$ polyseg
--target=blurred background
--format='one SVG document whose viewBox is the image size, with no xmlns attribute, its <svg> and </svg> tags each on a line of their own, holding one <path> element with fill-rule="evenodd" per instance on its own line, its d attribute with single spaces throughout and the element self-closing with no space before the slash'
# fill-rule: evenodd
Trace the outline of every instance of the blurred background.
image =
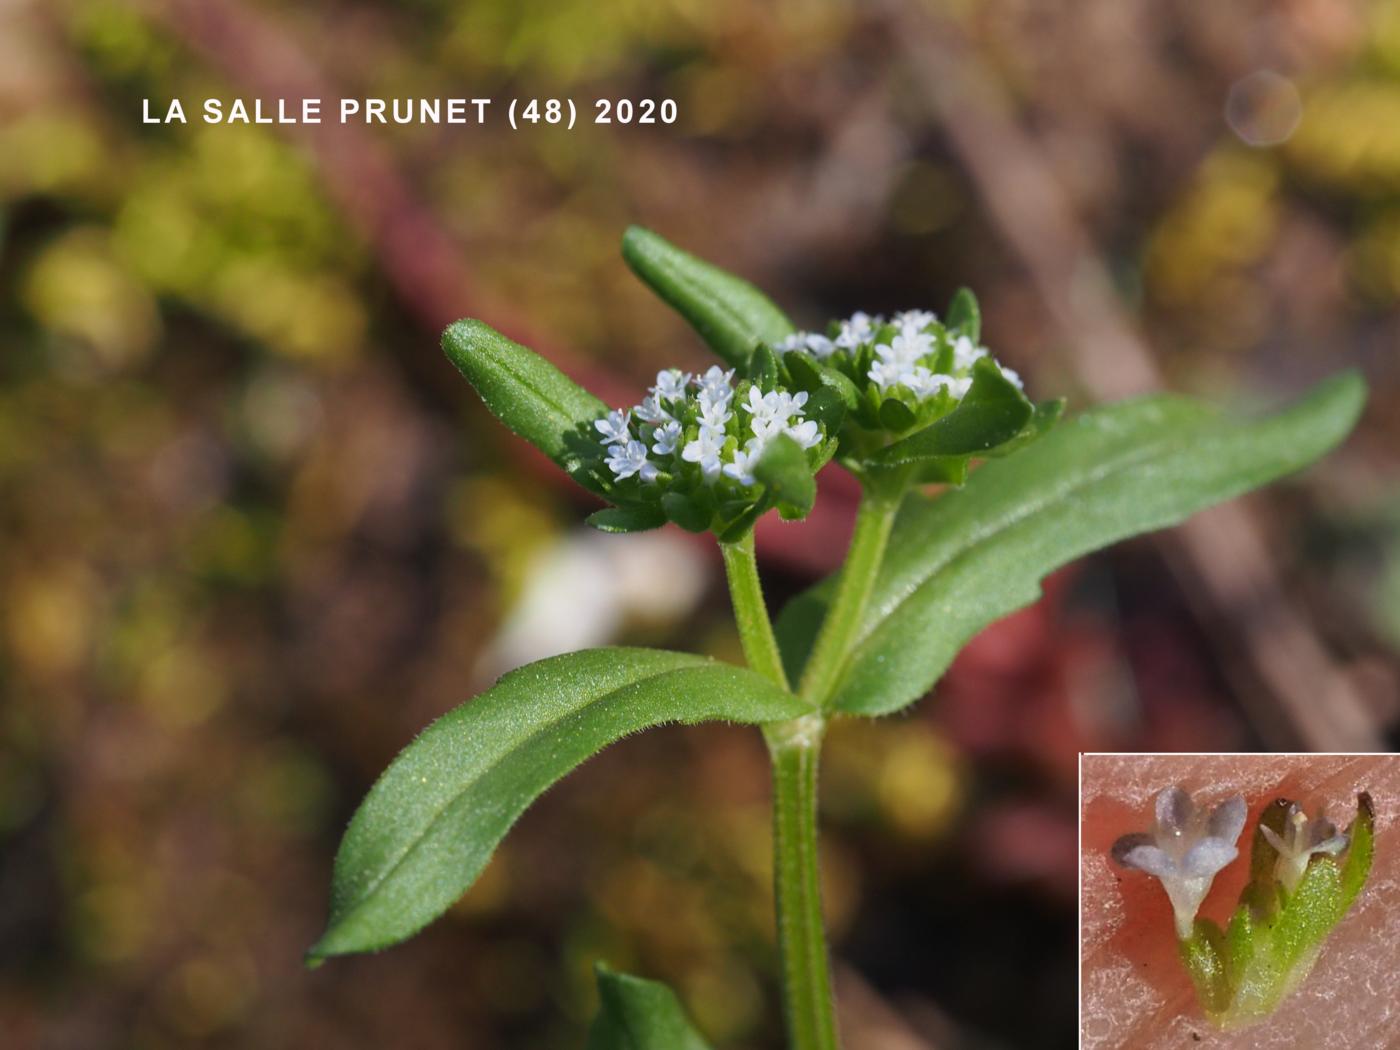
<svg viewBox="0 0 1400 1050">
<path fill-rule="evenodd" d="M 635 221 L 760 283 L 804 326 L 858 309 L 941 308 L 962 283 L 982 298 L 987 342 L 1042 397 L 1068 394 L 1073 408 L 1159 386 L 1247 407 L 1278 404 L 1331 371 L 1361 368 L 1373 394 L 1359 432 L 1321 467 L 1167 534 L 1122 545 L 1053 576 L 1040 603 L 983 633 L 925 703 L 894 719 L 833 729 L 824 766 L 825 873 L 843 1016 L 853 1050 L 1070 1046 L 1075 1037 L 1076 757 L 1079 750 L 1392 749 L 1400 706 L 1400 2 L 1390 0 L 825 2 L 266 2 L 262 0 L 4 0 L 0 8 L 0 1036 L 6 1047 L 564 1047 L 578 1045 L 593 1006 L 592 960 L 669 981 L 717 1045 L 763 1050 L 781 1045 L 770 927 L 766 762 L 757 734 L 724 727 L 658 730 L 616 745 L 541 799 L 448 918 L 400 948 L 303 972 L 299 956 L 321 929 L 339 831 L 373 779 L 420 727 L 512 666 L 553 652 L 608 642 L 668 645 L 739 658 L 714 551 L 679 533 L 609 538 L 582 528 L 589 500 L 490 419 L 436 346 L 446 321 L 475 315 L 541 351 L 615 404 L 630 403 L 659 367 L 705 365 L 703 345 L 624 269 L 618 238 Z M 340 97 L 550 97 L 675 99 L 675 126 L 507 127 L 436 127 L 142 125 L 142 101 Z M 776 604 L 834 567 L 850 524 L 852 484 L 832 471 L 806 524 L 767 526 L 759 550 Z"/>
</svg>

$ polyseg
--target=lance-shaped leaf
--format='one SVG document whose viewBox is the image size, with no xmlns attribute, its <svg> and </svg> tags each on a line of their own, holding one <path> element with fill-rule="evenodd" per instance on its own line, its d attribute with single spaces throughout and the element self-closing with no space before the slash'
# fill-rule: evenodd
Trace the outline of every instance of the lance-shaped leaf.
<svg viewBox="0 0 1400 1050">
<path fill-rule="evenodd" d="M 1259 420 L 1236 420 L 1179 397 L 1153 397 L 1096 409 L 1066 423 L 1013 456 L 984 464 L 963 488 L 934 499 L 912 496 L 900 514 L 849 660 L 830 704 L 841 711 L 874 715 L 895 711 L 918 698 L 938 679 L 961 647 L 983 626 L 1037 599 L 1040 580 L 1050 571 L 1083 554 L 1127 537 L 1173 525 L 1195 512 L 1301 468 L 1334 447 L 1352 429 L 1365 398 L 1364 382 L 1352 373 L 1327 380 L 1293 408 Z M 826 581 L 788 605 L 776 626 L 791 680 L 798 680 L 834 583 Z"/>
<path fill-rule="evenodd" d="M 680 249 L 653 232 L 636 226 L 627 229 L 622 244 L 623 257 L 632 270 L 668 304 L 677 310 L 715 352 L 731 364 L 746 369 L 749 357 L 760 342 L 774 347 L 795 330 L 789 320 L 771 300 L 750 283 Z"/>
<path fill-rule="evenodd" d="M 407 938 L 443 912 L 471 885 L 508 829 L 537 796 L 575 766 L 620 737 L 660 723 L 717 720 L 757 723 L 794 717 L 805 710 L 796 699 L 753 672 L 694 655 L 656 650 L 615 648 L 584 651 L 539 661 L 504 676 L 493 688 L 441 717 L 401 752 L 369 792 L 349 826 L 336 857 L 328 929 L 307 956 L 314 963 L 329 956 L 382 948 Z"/>
<path fill-rule="evenodd" d="M 589 1032 L 586 1050 L 709 1050 L 709 1044 L 696 1032 L 674 993 L 664 984 L 617 972 L 599 963 L 596 968 L 599 997 L 599 1010 Z"/>
<path fill-rule="evenodd" d="M 882 449 L 871 457 L 872 462 L 881 466 L 891 466 L 933 459 L 964 458 L 985 453 L 1017 437 L 1031 420 L 1034 408 L 1018 387 L 1007 378 L 993 361 L 983 357 L 975 363 L 972 372 L 972 384 L 956 408 L 930 425 Z"/>
<path fill-rule="evenodd" d="M 582 469 L 586 453 L 596 453 L 597 442 L 591 424 L 605 414 L 608 406 L 534 351 L 503 336 L 483 322 L 468 319 L 453 323 L 443 332 L 442 345 L 448 357 L 474 387 L 489 409 L 514 433 L 532 443 L 584 485 L 599 491 Z"/>
</svg>

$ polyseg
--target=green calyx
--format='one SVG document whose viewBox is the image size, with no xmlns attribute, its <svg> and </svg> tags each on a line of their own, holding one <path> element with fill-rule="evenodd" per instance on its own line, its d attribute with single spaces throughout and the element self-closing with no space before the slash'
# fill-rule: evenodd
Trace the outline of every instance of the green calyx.
<svg viewBox="0 0 1400 1050">
<path fill-rule="evenodd" d="M 1345 855 L 1317 852 L 1306 856 L 1306 843 L 1289 843 L 1287 821 L 1301 811 L 1282 798 L 1268 806 L 1255 830 L 1250 863 L 1251 879 L 1241 894 L 1238 907 L 1224 931 L 1213 921 L 1197 918 L 1191 937 L 1180 942 L 1181 956 L 1207 1018 L 1227 1029 L 1255 1023 L 1273 1012 L 1285 997 L 1307 977 L 1327 938 L 1360 894 L 1369 873 L 1374 851 L 1374 810 L 1369 794 L 1358 794 L 1356 816 L 1346 833 Z M 1300 876 L 1290 889 L 1288 871 L 1300 857 L 1291 846 L 1301 849 Z"/>
</svg>

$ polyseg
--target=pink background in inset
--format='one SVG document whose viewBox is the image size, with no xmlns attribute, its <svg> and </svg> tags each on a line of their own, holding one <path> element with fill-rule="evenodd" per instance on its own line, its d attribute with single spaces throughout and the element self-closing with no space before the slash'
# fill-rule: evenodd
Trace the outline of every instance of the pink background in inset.
<svg viewBox="0 0 1400 1050">
<path fill-rule="evenodd" d="M 1084 755 L 1082 770 L 1082 1046 L 1091 1050 L 1114 1048 L 1217 1048 L 1400 1047 L 1400 836 L 1396 820 L 1400 783 L 1400 755 L 1364 756 L 1262 755 Z M 1247 875 L 1249 833 L 1265 805 L 1280 795 L 1305 803 L 1310 816 L 1321 803 L 1339 827 L 1354 819 L 1356 792 L 1369 790 L 1376 806 L 1376 854 L 1370 878 L 1360 898 L 1327 941 L 1310 976 L 1269 1019 L 1247 1029 L 1221 1033 L 1202 1017 L 1177 954 L 1169 906 L 1158 882 L 1142 873 L 1121 870 L 1110 862 L 1107 852 L 1118 835 L 1150 828 L 1154 794 L 1173 783 L 1182 785 L 1205 806 L 1242 792 L 1251 810 L 1246 834 L 1240 840 L 1241 855 L 1215 881 L 1200 914 L 1225 924 Z"/>
</svg>

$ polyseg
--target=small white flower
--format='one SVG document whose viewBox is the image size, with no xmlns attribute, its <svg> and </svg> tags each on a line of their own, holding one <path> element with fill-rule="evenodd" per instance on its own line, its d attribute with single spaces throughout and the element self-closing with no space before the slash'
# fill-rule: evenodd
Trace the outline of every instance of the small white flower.
<svg viewBox="0 0 1400 1050">
<path fill-rule="evenodd" d="M 1278 853 L 1275 875 L 1290 894 L 1294 891 L 1304 875 L 1311 857 L 1318 853 L 1336 855 L 1348 846 L 1348 835 L 1338 832 L 1334 825 L 1320 814 L 1311 821 L 1296 803 L 1289 803 L 1281 836 L 1261 823 L 1259 831 Z"/>
<path fill-rule="evenodd" d="M 891 388 L 904 382 L 907 370 L 897 362 L 880 360 L 873 362 L 868 374 L 869 379 L 875 383 L 882 392 L 886 392 Z M 877 351 L 885 348 L 877 346 Z"/>
<path fill-rule="evenodd" d="M 698 430 L 700 437 L 708 441 L 717 447 L 723 445 L 727 437 L 727 429 L 723 423 L 715 424 L 703 419 L 701 419 Z M 725 419 L 730 417 L 726 412 Z"/>
<path fill-rule="evenodd" d="M 781 352 L 797 351 L 804 351 L 819 359 L 827 358 L 835 351 L 837 344 L 824 334 L 798 331 L 793 333 L 786 337 L 777 344 L 776 349 Z"/>
<path fill-rule="evenodd" d="M 771 414 L 771 404 L 767 397 L 772 395 L 766 395 L 756 385 L 749 388 L 747 401 L 743 404 L 753 419 L 768 418 Z"/>
<path fill-rule="evenodd" d="M 670 455 L 675 453 L 683 434 L 681 424 L 673 420 L 664 424 L 655 431 L 652 452 L 658 455 Z"/>
<path fill-rule="evenodd" d="M 744 486 L 752 486 L 756 484 L 756 479 L 753 474 L 753 470 L 762 454 L 764 447 L 761 442 L 751 441 L 747 449 L 736 449 L 732 461 L 723 465 L 723 474 L 737 481 Z"/>
<path fill-rule="evenodd" d="M 1192 936 L 1195 916 L 1216 874 L 1234 860 L 1238 852 L 1235 844 L 1246 821 L 1247 807 L 1241 795 L 1232 796 L 1208 811 L 1197 807 L 1188 793 L 1178 787 L 1171 787 L 1158 794 L 1155 805 L 1155 825 L 1152 832 L 1128 834 L 1118 839 L 1111 848 L 1112 858 L 1121 865 L 1148 873 L 1160 880 L 1172 904 L 1178 937 L 1183 940 Z"/>
<path fill-rule="evenodd" d="M 875 327 L 880 321 L 879 317 L 874 317 L 862 311 L 857 311 L 848 319 L 841 322 L 838 334 L 834 341 L 834 347 L 849 350 L 854 350 L 874 337 Z"/>
<path fill-rule="evenodd" d="M 937 318 L 935 312 L 923 310 L 911 310 L 898 313 L 893 317 L 893 323 L 900 328 L 908 328 L 919 331 L 936 322 Z"/>
<path fill-rule="evenodd" d="M 672 420 L 671 414 L 661 406 L 657 396 L 653 394 L 648 396 L 633 410 L 636 416 L 644 422 L 654 425 L 659 425 Z"/>
<path fill-rule="evenodd" d="M 685 399 L 687 391 L 687 387 L 691 378 L 690 374 L 674 368 L 658 372 L 656 378 L 656 385 L 652 388 L 652 392 L 656 399 L 672 401 Z"/>
<path fill-rule="evenodd" d="M 712 481 L 719 476 L 721 469 L 720 455 L 724 441 L 723 433 L 715 431 L 702 425 L 698 438 L 688 442 L 681 452 L 682 459 L 688 462 L 699 464 L 705 478 Z"/>
<path fill-rule="evenodd" d="M 703 390 L 697 399 L 699 404 L 702 424 L 716 430 L 723 430 L 725 426 L 732 417 L 732 413 L 729 409 L 729 398 L 732 394 L 722 399 L 709 397 Z"/>
<path fill-rule="evenodd" d="M 890 359 L 898 362 L 906 368 L 914 366 L 919 360 L 932 352 L 934 348 L 934 337 L 916 329 L 905 327 L 894 336 L 889 345 Z M 877 352 L 882 348 L 877 347 Z"/>
<path fill-rule="evenodd" d="M 703 376 L 697 377 L 696 381 L 702 398 L 708 397 L 712 401 L 722 401 L 727 402 L 733 393 L 731 384 L 734 373 L 733 369 L 726 371 L 716 365 L 709 368 Z"/>
<path fill-rule="evenodd" d="M 785 432 L 804 449 L 809 449 L 820 443 L 821 437 L 817 422 L 813 420 L 805 420 L 797 424 L 787 427 Z"/>
<path fill-rule="evenodd" d="M 949 389 L 953 396 L 960 400 L 966 395 L 972 384 L 972 379 L 969 377 L 953 377 Z"/>
<path fill-rule="evenodd" d="M 1024 384 L 1018 372 L 1004 365 L 998 365 L 1003 375 L 1014 385 L 1019 389 L 1024 389 Z"/>
<path fill-rule="evenodd" d="M 659 473 L 655 465 L 651 464 L 647 457 L 647 449 L 642 442 L 633 440 L 624 445 L 620 444 L 609 447 L 606 463 L 619 481 L 638 474 L 643 482 L 653 482 Z"/>
<path fill-rule="evenodd" d="M 760 439 L 766 439 L 783 430 L 794 415 L 799 415 L 809 397 L 805 391 L 794 395 L 784 391 L 772 391 L 765 394 L 751 386 L 746 408 L 750 414 L 753 434 Z"/>
<path fill-rule="evenodd" d="M 595 421 L 594 426 L 603 436 L 603 444 L 614 444 L 625 443 L 630 440 L 630 436 L 627 423 L 626 415 L 622 410 L 614 409 L 608 413 L 605 418 Z"/>
<path fill-rule="evenodd" d="M 978 359 L 987 356 L 987 349 L 977 346 L 967 335 L 959 335 L 953 344 L 953 367 L 958 370 L 965 370 L 971 367 Z"/>
<path fill-rule="evenodd" d="M 836 349 L 834 342 L 827 336 L 816 333 L 808 333 L 805 343 L 806 350 L 819 359 L 824 359 L 830 356 Z"/>
<path fill-rule="evenodd" d="M 903 382 L 919 399 L 931 398 L 944 389 L 955 390 L 959 382 L 953 377 L 933 372 L 922 366 L 918 366 L 903 378 Z"/>
</svg>

